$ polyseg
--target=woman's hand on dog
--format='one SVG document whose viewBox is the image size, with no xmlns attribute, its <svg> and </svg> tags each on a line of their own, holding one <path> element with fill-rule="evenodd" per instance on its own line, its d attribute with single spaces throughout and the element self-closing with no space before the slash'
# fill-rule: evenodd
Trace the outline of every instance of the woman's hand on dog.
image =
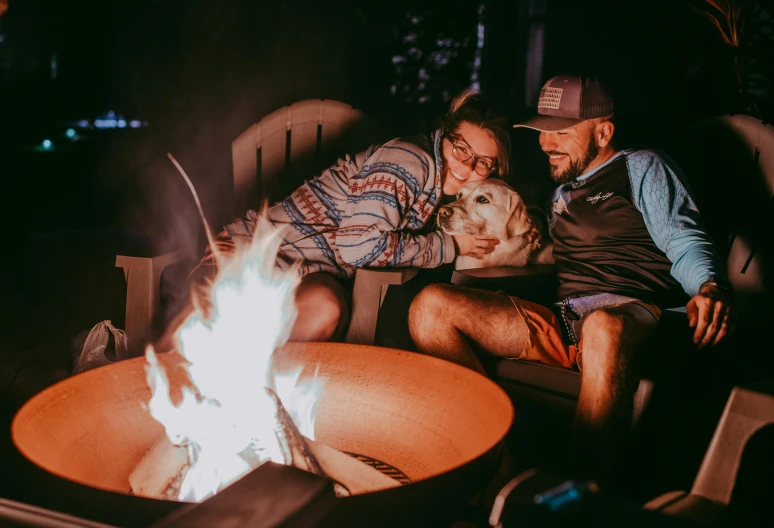
<svg viewBox="0 0 774 528">
<path fill-rule="evenodd" d="M 496 247 L 501 242 L 497 239 L 489 238 L 484 238 L 473 235 L 452 235 L 454 240 L 458 256 L 469 256 L 474 258 L 481 259 L 486 255 L 492 253 Z"/>
</svg>

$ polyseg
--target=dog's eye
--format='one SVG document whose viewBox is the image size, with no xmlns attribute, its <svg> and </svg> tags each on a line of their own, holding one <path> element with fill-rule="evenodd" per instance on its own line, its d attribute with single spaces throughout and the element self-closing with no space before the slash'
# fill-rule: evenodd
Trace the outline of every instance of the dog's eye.
<svg viewBox="0 0 774 528">
<path fill-rule="evenodd" d="M 476 198 L 476 202 L 479 203 L 485 204 L 489 203 L 489 201 L 485 196 L 481 195 Z"/>
</svg>

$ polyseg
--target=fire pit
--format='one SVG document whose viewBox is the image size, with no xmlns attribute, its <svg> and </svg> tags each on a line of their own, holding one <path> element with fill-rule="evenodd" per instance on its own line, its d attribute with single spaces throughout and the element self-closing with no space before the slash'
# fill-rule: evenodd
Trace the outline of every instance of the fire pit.
<svg viewBox="0 0 774 528">
<path fill-rule="evenodd" d="M 430 357 L 390 349 L 343 344 L 293 343 L 276 350 L 272 368 L 280 370 L 302 367 L 301 381 L 317 376 L 325 381 L 319 400 L 314 428 L 316 440 L 377 465 L 404 484 L 400 487 L 341 499 L 332 523 L 364 521 L 391 524 L 431 520 L 451 505 L 461 505 L 494 472 L 500 446 L 512 422 L 513 410 L 507 395 L 495 384 L 470 370 Z M 152 397 L 146 379 L 144 358 L 137 358 L 81 374 L 50 387 L 26 402 L 12 423 L 12 437 L 19 451 L 55 482 L 46 492 L 67 501 L 69 512 L 112 523 L 146 525 L 185 503 L 130 496 L 128 476 L 164 430 L 143 405 Z M 158 359 L 167 369 L 173 396 L 186 378 L 178 354 L 160 354 Z"/>
</svg>

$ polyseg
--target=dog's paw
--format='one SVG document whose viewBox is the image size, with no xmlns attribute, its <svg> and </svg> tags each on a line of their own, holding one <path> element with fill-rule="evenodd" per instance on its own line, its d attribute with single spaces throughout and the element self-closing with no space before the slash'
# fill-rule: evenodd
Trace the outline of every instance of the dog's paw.
<svg viewBox="0 0 774 528">
<path fill-rule="evenodd" d="M 531 228 L 524 236 L 528 246 L 534 251 L 541 247 L 542 234 L 540 229 L 533 225 Z"/>
<path fill-rule="evenodd" d="M 536 264 L 552 264 L 555 262 L 553 256 L 553 243 L 549 242 L 540 246 L 538 250 L 534 252 L 531 257 L 531 261 Z"/>
</svg>

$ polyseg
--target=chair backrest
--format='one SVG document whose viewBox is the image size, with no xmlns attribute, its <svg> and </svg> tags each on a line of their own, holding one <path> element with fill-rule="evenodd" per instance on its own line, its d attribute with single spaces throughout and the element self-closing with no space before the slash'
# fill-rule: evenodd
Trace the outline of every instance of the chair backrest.
<svg viewBox="0 0 774 528">
<path fill-rule="evenodd" d="M 246 130 L 232 144 L 235 216 L 242 216 L 249 209 L 259 208 L 264 202 L 272 203 L 285 197 L 306 179 L 315 175 L 335 161 L 337 157 L 365 148 L 378 135 L 378 128 L 368 116 L 348 105 L 334 100 L 313 99 L 301 101 L 274 111 Z"/>
<path fill-rule="evenodd" d="M 730 280 L 736 291 L 748 296 L 764 294 L 771 291 L 772 269 L 774 258 L 774 239 L 771 235 L 771 228 L 774 223 L 774 127 L 765 124 L 759 119 L 744 115 L 728 115 L 707 120 L 681 132 L 676 139 L 675 155 L 690 181 L 709 230 L 726 261 Z"/>
<path fill-rule="evenodd" d="M 767 266 L 771 268 L 773 262 L 767 260 L 766 251 L 772 252 L 771 230 L 774 225 L 766 221 L 774 220 L 772 213 L 774 209 L 774 127 L 765 124 L 759 119 L 743 115 L 735 115 L 717 118 L 718 122 L 724 124 L 742 140 L 747 150 L 749 166 L 745 168 L 753 173 L 753 177 L 758 179 L 755 190 L 762 194 L 759 200 L 752 200 L 750 206 L 769 208 L 760 212 L 760 222 L 767 222 L 757 227 L 762 228 L 761 237 L 756 237 L 751 233 L 756 229 L 738 229 L 730 234 L 727 262 L 729 278 L 737 291 L 759 293 L 765 288 Z M 734 184 L 734 175 L 729 175 L 730 184 Z M 762 247 L 767 241 L 769 247 Z"/>
<path fill-rule="evenodd" d="M 694 483 L 691 493 L 701 496 L 727 506 L 731 499 L 744 450 L 749 440 L 757 431 L 770 424 L 774 424 L 774 396 L 771 383 L 767 383 L 767 390 L 759 391 L 738 387 L 733 389 L 704 458 Z"/>
</svg>

